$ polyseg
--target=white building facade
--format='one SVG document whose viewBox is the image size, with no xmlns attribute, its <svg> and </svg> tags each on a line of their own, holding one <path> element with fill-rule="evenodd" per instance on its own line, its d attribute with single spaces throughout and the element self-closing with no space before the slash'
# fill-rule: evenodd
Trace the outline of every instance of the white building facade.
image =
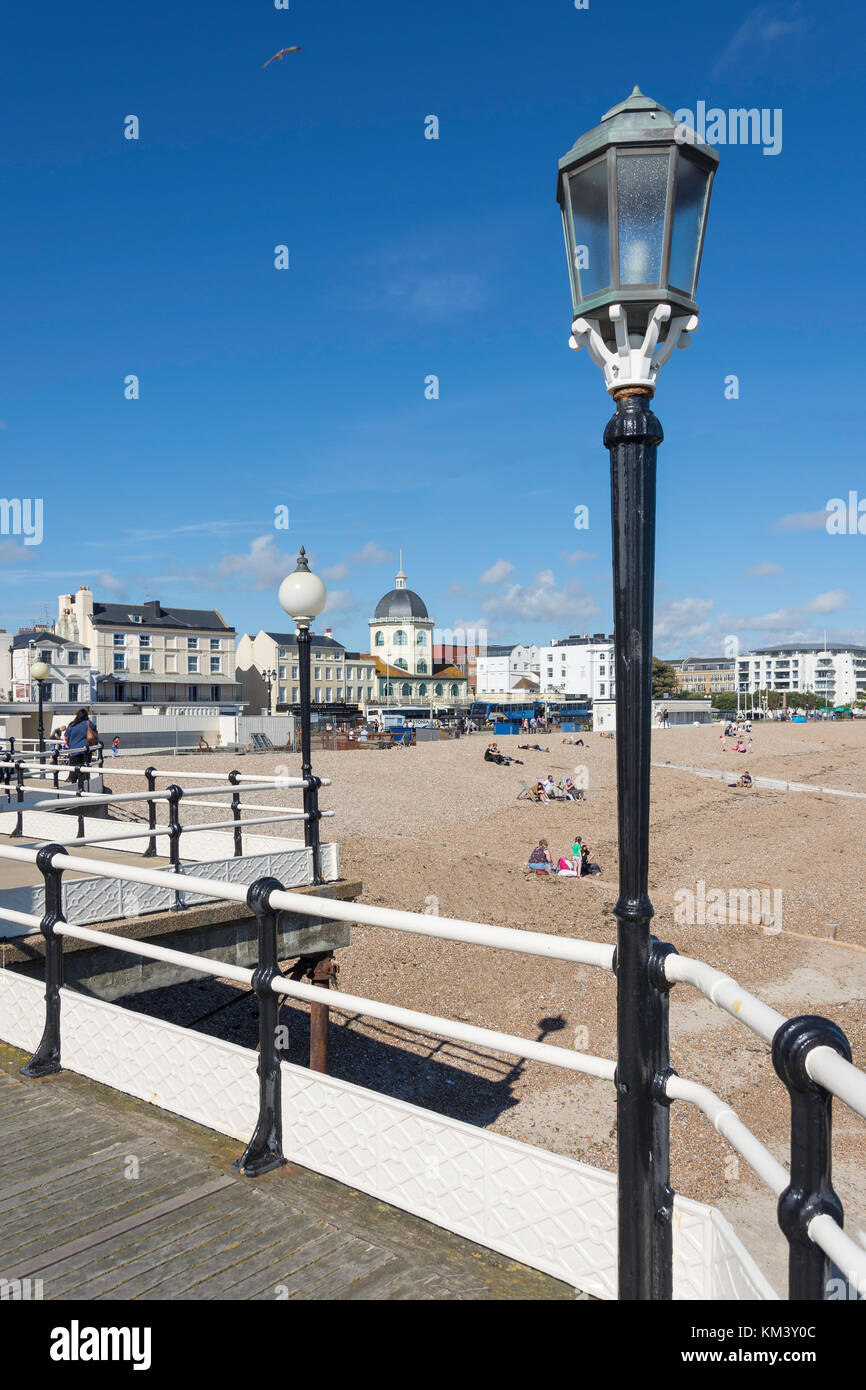
<svg viewBox="0 0 866 1390">
<path fill-rule="evenodd" d="M 77 592 L 59 595 L 56 633 L 70 644 L 88 649 L 95 678 L 97 702 L 132 703 L 153 710 L 200 705 L 219 706 L 238 704 L 241 690 L 235 679 L 235 633 L 216 610 L 198 610 L 163 607 L 157 599 L 140 604 L 96 602 L 88 585 L 81 585 Z"/>
<path fill-rule="evenodd" d="M 738 681 L 741 690 L 750 694 L 764 690 L 785 693 L 812 694 L 834 706 L 849 704 L 866 696 L 866 648 L 848 644 L 799 643 L 779 645 L 757 649 L 737 659 Z"/>
<path fill-rule="evenodd" d="M 504 693 L 515 689 L 519 681 L 539 682 L 539 647 L 529 644 L 512 645 L 489 645 L 477 656 L 476 671 L 476 692 L 478 696 Z"/>
<path fill-rule="evenodd" d="M 300 700 L 299 662 L 296 633 L 277 633 L 260 630 L 255 637 L 245 633 L 240 639 L 237 650 L 237 675 L 242 687 L 243 696 L 253 710 L 268 709 L 271 713 L 298 705 Z M 371 656 L 347 651 L 328 628 L 323 636 L 311 632 L 311 701 L 313 705 L 361 704 L 373 699 L 377 688 L 375 661 Z M 264 672 L 276 672 L 269 682 Z"/>
<path fill-rule="evenodd" d="M 543 694 L 555 694 L 567 698 L 588 698 L 594 701 L 614 699 L 615 695 L 614 638 L 599 634 L 556 639 L 540 649 L 540 685 Z"/>
<path fill-rule="evenodd" d="M 43 660 L 49 667 L 49 675 L 42 683 L 42 693 L 46 704 L 90 705 L 95 697 L 95 669 L 91 666 L 90 651 L 88 647 L 45 629 L 32 629 L 18 632 L 13 639 L 11 654 L 12 676 L 12 698 L 17 701 L 34 701 L 38 699 L 38 686 L 31 674 L 33 663 Z"/>
</svg>

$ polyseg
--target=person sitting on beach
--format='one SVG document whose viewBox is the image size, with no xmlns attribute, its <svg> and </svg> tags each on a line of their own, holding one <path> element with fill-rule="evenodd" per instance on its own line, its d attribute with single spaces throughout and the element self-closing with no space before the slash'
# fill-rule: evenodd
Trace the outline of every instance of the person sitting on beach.
<svg viewBox="0 0 866 1390">
<path fill-rule="evenodd" d="M 567 777 L 562 780 L 561 785 L 562 790 L 566 798 L 572 801 L 582 800 L 582 790 L 576 787 L 571 777 Z"/>
<path fill-rule="evenodd" d="M 528 861 L 530 865 L 546 866 L 549 873 L 553 871 L 552 861 L 546 839 L 541 839 L 531 853 Z"/>
<path fill-rule="evenodd" d="M 550 772 L 542 780 L 541 784 L 548 799 L 554 799 L 556 795 L 556 785 Z"/>
<path fill-rule="evenodd" d="M 748 771 L 744 771 L 738 780 L 734 785 L 737 787 L 741 787 L 748 788 L 752 787 L 753 783 L 752 777 Z"/>
<path fill-rule="evenodd" d="M 548 803 L 548 798 L 541 782 L 537 782 L 535 785 L 529 788 L 529 794 L 531 799 L 536 802 L 540 802 L 546 804 Z"/>
<path fill-rule="evenodd" d="M 739 753 L 743 753 L 747 752 L 746 746 L 741 737 L 736 744 L 735 751 Z"/>
<path fill-rule="evenodd" d="M 558 861 L 557 876 L 578 876 L 573 860 L 569 859 L 565 856 L 561 856 Z"/>
</svg>

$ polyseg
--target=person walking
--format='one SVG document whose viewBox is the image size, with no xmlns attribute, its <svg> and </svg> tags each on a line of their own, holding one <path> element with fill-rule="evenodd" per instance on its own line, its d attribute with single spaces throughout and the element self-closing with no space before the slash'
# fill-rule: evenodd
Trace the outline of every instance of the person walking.
<svg viewBox="0 0 866 1390">
<path fill-rule="evenodd" d="M 80 769 L 90 764 L 92 746 L 98 742 L 98 732 L 88 715 L 88 710 L 81 708 L 68 726 L 66 732 L 69 751 L 69 766 L 74 769 L 73 780 L 80 780 Z"/>
</svg>

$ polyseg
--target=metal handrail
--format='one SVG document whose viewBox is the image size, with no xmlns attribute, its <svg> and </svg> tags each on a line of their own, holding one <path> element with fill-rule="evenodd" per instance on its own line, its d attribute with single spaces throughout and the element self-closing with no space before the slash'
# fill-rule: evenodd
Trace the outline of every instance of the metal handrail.
<svg viewBox="0 0 866 1390">
<path fill-rule="evenodd" d="M 46 881 L 46 915 L 40 922 L 47 944 L 64 935 L 240 980 L 253 987 L 260 999 L 260 1116 L 256 1132 L 240 1162 L 241 1172 L 258 1173 L 283 1161 L 272 1076 L 279 1064 L 272 1035 L 273 1011 L 265 1008 L 264 997 L 275 993 L 321 1004 L 321 987 L 284 979 L 276 962 L 276 921 L 280 910 L 350 921 L 612 969 L 614 948 L 581 940 L 314 897 L 284 890 L 274 879 L 261 879 L 249 888 L 161 870 L 109 864 L 52 851 L 0 846 L 0 857 L 38 863 Z M 122 880 L 148 883 L 177 890 L 179 877 L 186 891 L 248 904 L 258 918 L 259 966 L 254 973 L 148 943 L 135 942 L 64 922 L 60 905 L 60 879 L 64 869 L 89 873 L 100 870 Z M 794 1163 L 790 1174 L 737 1116 L 733 1109 L 705 1086 L 669 1072 L 661 1086 L 666 1097 L 694 1103 L 780 1200 L 780 1223 L 792 1246 L 791 1269 L 795 1268 L 797 1240 L 805 1239 L 835 1262 L 862 1294 L 866 1294 L 866 1253 L 844 1233 L 830 1200 L 816 1208 L 803 1204 L 801 1191 L 794 1188 Z M 615 1081 L 615 1062 L 337 991 L 328 991 L 328 1006 Z M 820 1019 L 789 1020 L 742 989 L 730 976 L 669 949 L 661 966 L 667 980 L 690 982 L 713 1002 L 773 1044 L 773 1063 L 792 1094 L 801 1088 L 789 1053 L 778 1043 L 791 1025 L 828 1023 Z M 860 1113 L 866 1077 L 831 1045 L 814 1045 L 804 1050 L 806 1076 Z M 46 969 L 55 971 L 54 987 L 46 979 L 46 1030 L 31 1066 L 59 1070 L 59 956 L 51 967 L 46 947 Z M 0 917 L 22 921 L 26 915 L 0 910 Z M 794 1211 L 782 1216 L 786 1197 Z M 829 1109 L 824 1133 L 829 1141 Z"/>
</svg>

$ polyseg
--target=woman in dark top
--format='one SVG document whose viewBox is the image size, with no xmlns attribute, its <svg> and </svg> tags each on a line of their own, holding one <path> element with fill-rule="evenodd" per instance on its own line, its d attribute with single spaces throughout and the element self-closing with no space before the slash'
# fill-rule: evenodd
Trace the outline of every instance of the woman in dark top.
<svg viewBox="0 0 866 1390">
<path fill-rule="evenodd" d="M 96 727 L 90 720 L 86 709 L 80 709 L 67 727 L 66 731 L 69 749 L 69 764 L 74 767 L 80 767 L 89 764 L 91 757 L 90 744 L 95 741 L 98 736 Z"/>
</svg>

